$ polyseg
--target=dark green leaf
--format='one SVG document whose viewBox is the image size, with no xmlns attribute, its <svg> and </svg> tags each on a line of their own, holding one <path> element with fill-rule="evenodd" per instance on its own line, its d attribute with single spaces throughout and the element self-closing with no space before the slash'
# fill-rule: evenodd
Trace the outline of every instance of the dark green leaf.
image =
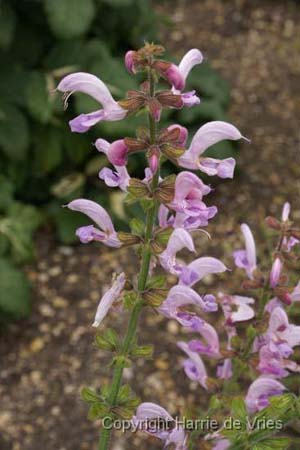
<svg viewBox="0 0 300 450">
<path fill-rule="evenodd" d="M 19 319 L 27 316 L 30 311 L 30 290 L 29 283 L 25 275 L 8 261 L 4 259 L 0 259 L 0 315 L 2 310 L 9 318 Z"/>
<path fill-rule="evenodd" d="M 45 9 L 50 26 L 54 34 L 59 38 L 71 38 L 79 36 L 87 32 L 88 29 L 94 16 L 95 10 L 93 0 L 86 0 L 82 1 L 74 0 L 45 0 Z"/>
</svg>

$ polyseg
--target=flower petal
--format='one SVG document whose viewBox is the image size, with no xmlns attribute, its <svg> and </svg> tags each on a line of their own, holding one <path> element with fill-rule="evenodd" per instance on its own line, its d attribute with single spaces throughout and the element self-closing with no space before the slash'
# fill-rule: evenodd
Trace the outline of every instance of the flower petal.
<svg viewBox="0 0 300 450">
<path fill-rule="evenodd" d="M 94 327 L 98 327 L 108 312 L 115 300 L 118 298 L 124 287 L 126 280 L 125 274 L 121 273 L 117 278 L 111 287 L 104 295 L 100 301 L 96 313 L 94 322 L 92 326 Z"/>
<path fill-rule="evenodd" d="M 107 232 L 114 233 L 115 231 L 112 221 L 109 215 L 105 209 L 100 205 L 93 201 L 85 199 L 78 199 L 69 203 L 67 206 L 69 209 L 80 212 L 86 215 L 98 225 L 103 231 Z"/>
</svg>

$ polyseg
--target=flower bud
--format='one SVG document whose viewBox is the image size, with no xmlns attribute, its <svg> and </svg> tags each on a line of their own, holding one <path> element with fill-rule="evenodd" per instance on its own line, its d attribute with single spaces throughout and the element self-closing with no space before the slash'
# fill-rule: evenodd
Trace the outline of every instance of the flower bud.
<svg viewBox="0 0 300 450">
<path fill-rule="evenodd" d="M 180 91 L 184 88 L 185 84 L 185 81 L 180 72 L 178 68 L 175 64 L 171 64 L 165 73 L 165 76 L 174 88 Z"/>
<path fill-rule="evenodd" d="M 171 132 L 176 131 L 177 133 L 177 141 L 180 145 L 184 146 L 186 143 L 188 135 L 188 129 L 178 124 L 173 124 L 166 129 Z"/>
<path fill-rule="evenodd" d="M 125 55 L 125 64 L 126 68 L 129 73 L 135 74 L 136 72 L 134 65 L 134 61 L 136 54 L 136 52 L 132 50 L 129 50 Z"/>
<path fill-rule="evenodd" d="M 118 166 L 122 166 L 126 165 L 127 161 L 128 152 L 128 148 L 125 143 L 124 139 L 120 139 L 115 141 L 111 144 L 107 153 L 107 156 L 110 162 L 114 165 Z"/>
<path fill-rule="evenodd" d="M 280 231 L 281 229 L 281 224 L 275 217 L 269 216 L 267 218 L 266 216 L 265 222 L 268 227 L 275 230 Z"/>
<path fill-rule="evenodd" d="M 277 257 L 274 262 L 270 273 L 270 280 L 269 280 L 271 289 L 272 288 L 275 288 L 277 285 L 278 284 L 282 269 L 282 265 L 283 267 L 281 260 Z"/>
</svg>

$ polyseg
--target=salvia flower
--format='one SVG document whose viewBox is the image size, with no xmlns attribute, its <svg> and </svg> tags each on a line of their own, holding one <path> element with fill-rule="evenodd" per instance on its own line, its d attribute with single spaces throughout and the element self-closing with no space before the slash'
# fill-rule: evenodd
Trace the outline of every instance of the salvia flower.
<svg viewBox="0 0 300 450">
<path fill-rule="evenodd" d="M 90 127 L 103 120 L 108 121 L 114 121 L 123 119 L 127 113 L 113 98 L 107 86 L 98 78 L 91 74 L 82 72 L 78 72 L 65 76 L 60 82 L 57 87 L 57 90 L 63 92 L 66 97 L 66 102 L 70 95 L 76 92 L 81 92 L 89 95 L 101 104 L 104 108 L 87 114 L 81 114 L 77 117 L 69 122 L 72 131 L 74 132 L 83 133 L 89 130 Z"/>
<path fill-rule="evenodd" d="M 193 339 L 188 343 L 190 350 L 203 354 L 210 357 L 216 358 L 220 358 L 220 344 L 218 334 L 214 327 L 207 322 L 199 318 L 196 325 L 194 324 L 195 331 L 197 331 L 204 339 L 205 343 L 198 339 Z"/>
<path fill-rule="evenodd" d="M 212 274 L 221 273 L 227 270 L 226 266 L 222 262 L 216 258 L 210 257 L 200 257 L 182 268 L 179 279 L 180 283 L 185 285 L 192 286 L 203 279 L 206 275 Z"/>
<path fill-rule="evenodd" d="M 176 258 L 177 253 L 184 248 L 187 248 L 190 252 L 195 252 L 195 249 L 192 237 L 190 235 L 187 231 L 182 228 L 178 228 L 173 231 L 170 237 L 166 248 L 160 255 L 159 259 L 162 266 L 165 270 L 173 274 L 180 274 L 183 266 Z"/>
<path fill-rule="evenodd" d="M 118 238 L 111 219 L 106 210 L 101 206 L 93 201 L 85 199 L 77 199 L 66 205 L 69 209 L 80 212 L 88 216 L 100 228 L 97 228 L 92 225 L 84 226 L 77 229 L 76 234 L 82 243 L 86 244 L 92 241 L 99 241 L 110 247 L 120 247 L 121 243 Z"/>
<path fill-rule="evenodd" d="M 271 377 L 262 375 L 253 382 L 249 387 L 245 401 L 249 413 L 254 413 L 263 409 L 269 405 L 269 398 L 273 396 L 281 395 L 284 391 L 286 389 L 285 386 L 278 381 Z"/>
<path fill-rule="evenodd" d="M 255 313 L 253 309 L 250 305 L 254 303 L 254 299 L 252 298 L 236 295 L 231 296 L 219 294 L 220 301 L 223 312 L 226 320 L 226 324 L 230 325 L 236 322 L 246 321 L 252 319 Z"/>
<path fill-rule="evenodd" d="M 188 344 L 184 342 L 178 342 L 177 344 L 180 349 L 185 352 L 188 358 L 184 360 L 183 365 L 184 370 L 188 378 L 193 381 L 197 381 L 204 389 L 207 389 L 207 374 L 205 366 L 199 354 L 191 350 L 190 349 Z"/>
<path fill-rule="evenodd" d="M 243 234 L 245 243 L 245 250 L 238 250 L 233 253 L 234 259 L 236 266 L 245 270 L 249 278 L 253 280 L 253 272 L 257 269 L 256 254 L 256 248 L 255 243 L 252 232 L 247 224 L 241 224 L 241 230 Z"/>
<path fill-rule="evenodd" d="M 124 287 L 126 280 L 125 274 L 121 273 L 116 279 L 110 289 L 105 293 L 101 299 L 97 309 L 93 325 L 93 327 L 98 327 L 107 314 L 109 310 L 113 304 L 119 297 Z"/>
<path fill-rule="evenodd" d="M 197 216 L 199 213 L 199 205 L 201 206 L 203 196 L 208 194 L 211 192 L 211 188 L 203 183 L 195 174 L 185 171 L 184 171 L 177 175 L 175 183 L 175 190 L 174 197 L 172 201 L 169 205 L 169 207 L 177 212 L 182 212 L 189 216 Z"/>
<path fill-rule="evenodd" d="M 237 140 L 243 138 L 238 129 L 231 124 L 220 121 L 213 121 L 201 126 L 194 136 L 189 147 L 183 155 L 178 160 L 179 165 L 185 168 L 197 170 L 198 169 L 210 176 L 217 175 L 221 178 L 232 178 L 235 166 L 235 160 L 232 158 L 221 160 L 202 156 L 205 151 L 211 146 L 226 139 Z"/>
<path fill-rule="evenodd" d="M 158 405 L 150 402 L 144 402 L 139 405 L 136 412 L 132 419 L 134 426 L 145 431 L 155 437 L 159 438 L 165 442 L 165 447 L 173 444 L 175 450 L 187 450 L 186 440 L 187 442 L 187 437 L 182 427 L 175 424 L 175 420 L 173 418 L 165 409 Z"/>
<path fill-rule="evenodd" d="M 173 92 L 176 94 L 180 93 L 184 104 L 184 106 L 191 107 L 196 105 L 200 103 L 200 100 L 194 91 L 184 92 L 180 92 L 184 89 L 187 77 L 194 66 L 202 63 L 203 59 L 202 53 L 197 49 L 191 49 L 184 55 L 178 66 L 172 64 L 167 74 L 166 75 L 170 82 L 173 86 Z"/>
<path fill-rule="evenodd" d="M 124 139 L 117 140 L 110 144 L 110 143 L 103 139 L 100 138 L 96 140 L 95 145 L 99 152 L 103 152 L 111 163 L 116 166 L 124 166 L 127 164 L 128 154 L 128 148 L 125 143 Z"/>
<path fill-rule="evenodd" d="M 159 312 L 169 318 L 173 318 L 180 321 L 180 315 L 178 315 L 180 308 L 190 305 L 194 305 L 200 307 L 203 311 L 208 312 L 213 312 L 217 310 L 217 306 L 215 298 L 213 295 L 206 295 L 202 297 L 195 291 L 191 288 L 187 286 L 181 285 L 176 285 L 171 288 L 166 299 L 158 309 Z"/>
<path fill-rule="evenodd" d="M 103 168 L 99 173 L 99 178 L 103 180 L 107 186 L 112 187 L 118 187 L 122 190 L 126 192 L 129 185 L 130 179 L 130 177 L 126 168 L 127 167 L 121 166 L 115 166 L 115 171 L 109 168 Z"/>
</svg>

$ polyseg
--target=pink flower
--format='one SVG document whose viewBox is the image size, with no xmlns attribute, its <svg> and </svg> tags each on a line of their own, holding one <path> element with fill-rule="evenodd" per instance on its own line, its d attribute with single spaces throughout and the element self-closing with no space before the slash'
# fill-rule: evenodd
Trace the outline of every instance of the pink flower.
<svg viewBox="0 0 300 450">
<path fill-rule="evenodd" d="M 179 274 L 183 266 L 178 261 L 176 257 L 177 253 L 184 248 L 187 248 L 190 252 L 195 252 L 194 244 L 192 238 L 189 233 L 182 228 L 178 228 L 173 231 L 170 237 L 166 248 L 160 255 L 159 259 L 162 266 L 165 270 L 173 274 Z"/>
<path fill-rule="evenodd" d="M 190 49 L 184 56 L 178 66 L 172 64 L 167 75 L 167 77 L 172 85 L 173 85 L 172 89 L 175 95 L 181 94 L 181 98 L 185 106 L 190 107 L 194 106 L 200 103 L 200 99 L 198 97 L 195 93 L 195 91 L 191 91 L 182 93 L 181 91 L 184 89 L 187 77 L 194 66 L 200 64 L 203 60 L 203 56 L 201 52 L 197 49 Z"/>
<path fill-rule="evenodd" d="M 236 140 L 243 138 L 243 137 L 237 128 L 228 123 L 220 121 L 211 121 L 200 127 L 194 136 L 188 149 L 178 160 L 179 166 L 196 170 L 198 169 L 211 176 L 213 175 L 217 175 L 222 178 L 232 178 L 236 161 L 232 158 L 229 158 L 222 160 L 212 158 L 202 157 L 202 154 L 211 146 L 225 139 Z"/>
<path fill-rule="evenodd" d="M 69 122 L 72 131 L 75 132 L 82 133 L 88 131 L 90 127 L 103 120 L 110 121 L 122 120 L 126 116 L 127 111 L 120 107 L 118 103 L 113 98 L 106 85 L 98 78 L 90 73 L 78 72 L 66 76 L 62 79 L 56 89 L 63 92 L 66 97 L 66 102 L 70 95 L 76 92 L 81 92 L 89 95 L 103 105 L 103 109 L 98 110 L 88 114 L 81 114 Z"/>
<path fill-rule="evenodd" d="M 177 175 L 175 183 L 175 192 L 174 197 L 172 201 L 169 205 L 170 208 L 178 212 L 183 212 L 187 215 L 192 216 L 198 216 L 198 205 L 202 203 L 201 201 L 204 195 L 206 195 L 211 192 L 211 188 L 203 183 L 196 175 L 190 172 L 186 171 L 182 171 Z"/>
<path fill-rule="evenodd" d="M 188 358 L 184 360 L 183 365 L 184 370 L 189 379 L 193 381 L 197 381 L 203 388 L 207 389 L 207 374 L 205 366 L 201 358 L 198 353 L 191 351 L 187 343 L 183 342 L 178 342 L 177 344 L 179 348 L 187 354 Z"/>
<path fill-rule="evenodd" d="M 253 280 L 253 273 L 256 269 L 257 265 L 256 264 L 256 251 L 255 242 L 251 230 L 247 224 L 241 224 L 241 230 L 244 236 L 246 250 L 238 250 L 233 253 L 234 259 L 236 266 L 245 270 L 249 278 Z"/>
<path fill-rule="evenodd" d="M 249 413 L 254 413 L 263 409 L 269 405 L 269 398 L 273 396 L 281 395 L 286 388 L 278 381 L 268 376 L 260 376 L 250 385 L 245 401 Z"/>
<path fill-rule="evenodd" d="M 165 447 L 171 444 L 174 444 L 174 450 L 187 450 L 186 440 L 187 442 L 187 437 L 182 427 L 177 425 L 176 424 L 173 418 L 165 409 L 158 405 L 150 402 L 146 402 L 139 405 L 137 409 L 136 414 L 132 419 L 134 426 L 145 431 L 153 436 L 165 441 Z M 174 423 L 176 427 L 173 427 Z"/>
<path fill-rule="evenodd" d="M 110 247 L 120 247 L 121 243 L 118 238 L 110 217 L 105 209 L 101 206 L 93 201 L 85 199 L 77 199 L 66 205 L 69 209 L 80 212 L 86 215 L 96 223 L 100 229 L 97 228 L 92 225 L 81 227 L 77 229 L 76 234 L 82 243 L 88 243 L 92 241 L 99 241 Z"/>
<path fill-rule="evenodd" d="M 121 273 L 114 282 L 110 289 L 105 293 L 101 299 L 97 309 L 93 325 L 93 327 L 98 327 L 108 312 L 115 300 L 117 300 L 124 287 L 126 280 L 125 274 Z"/>
<path fill-rule="evenodd" d="M 270 273 L 270 280 L 269 280 L 271 289 L 272 288 L 274 288 L 278 285 L 282 269 L 283 266 L 281 260 L 277 257 L 274 262 Z"/>
</svg>

